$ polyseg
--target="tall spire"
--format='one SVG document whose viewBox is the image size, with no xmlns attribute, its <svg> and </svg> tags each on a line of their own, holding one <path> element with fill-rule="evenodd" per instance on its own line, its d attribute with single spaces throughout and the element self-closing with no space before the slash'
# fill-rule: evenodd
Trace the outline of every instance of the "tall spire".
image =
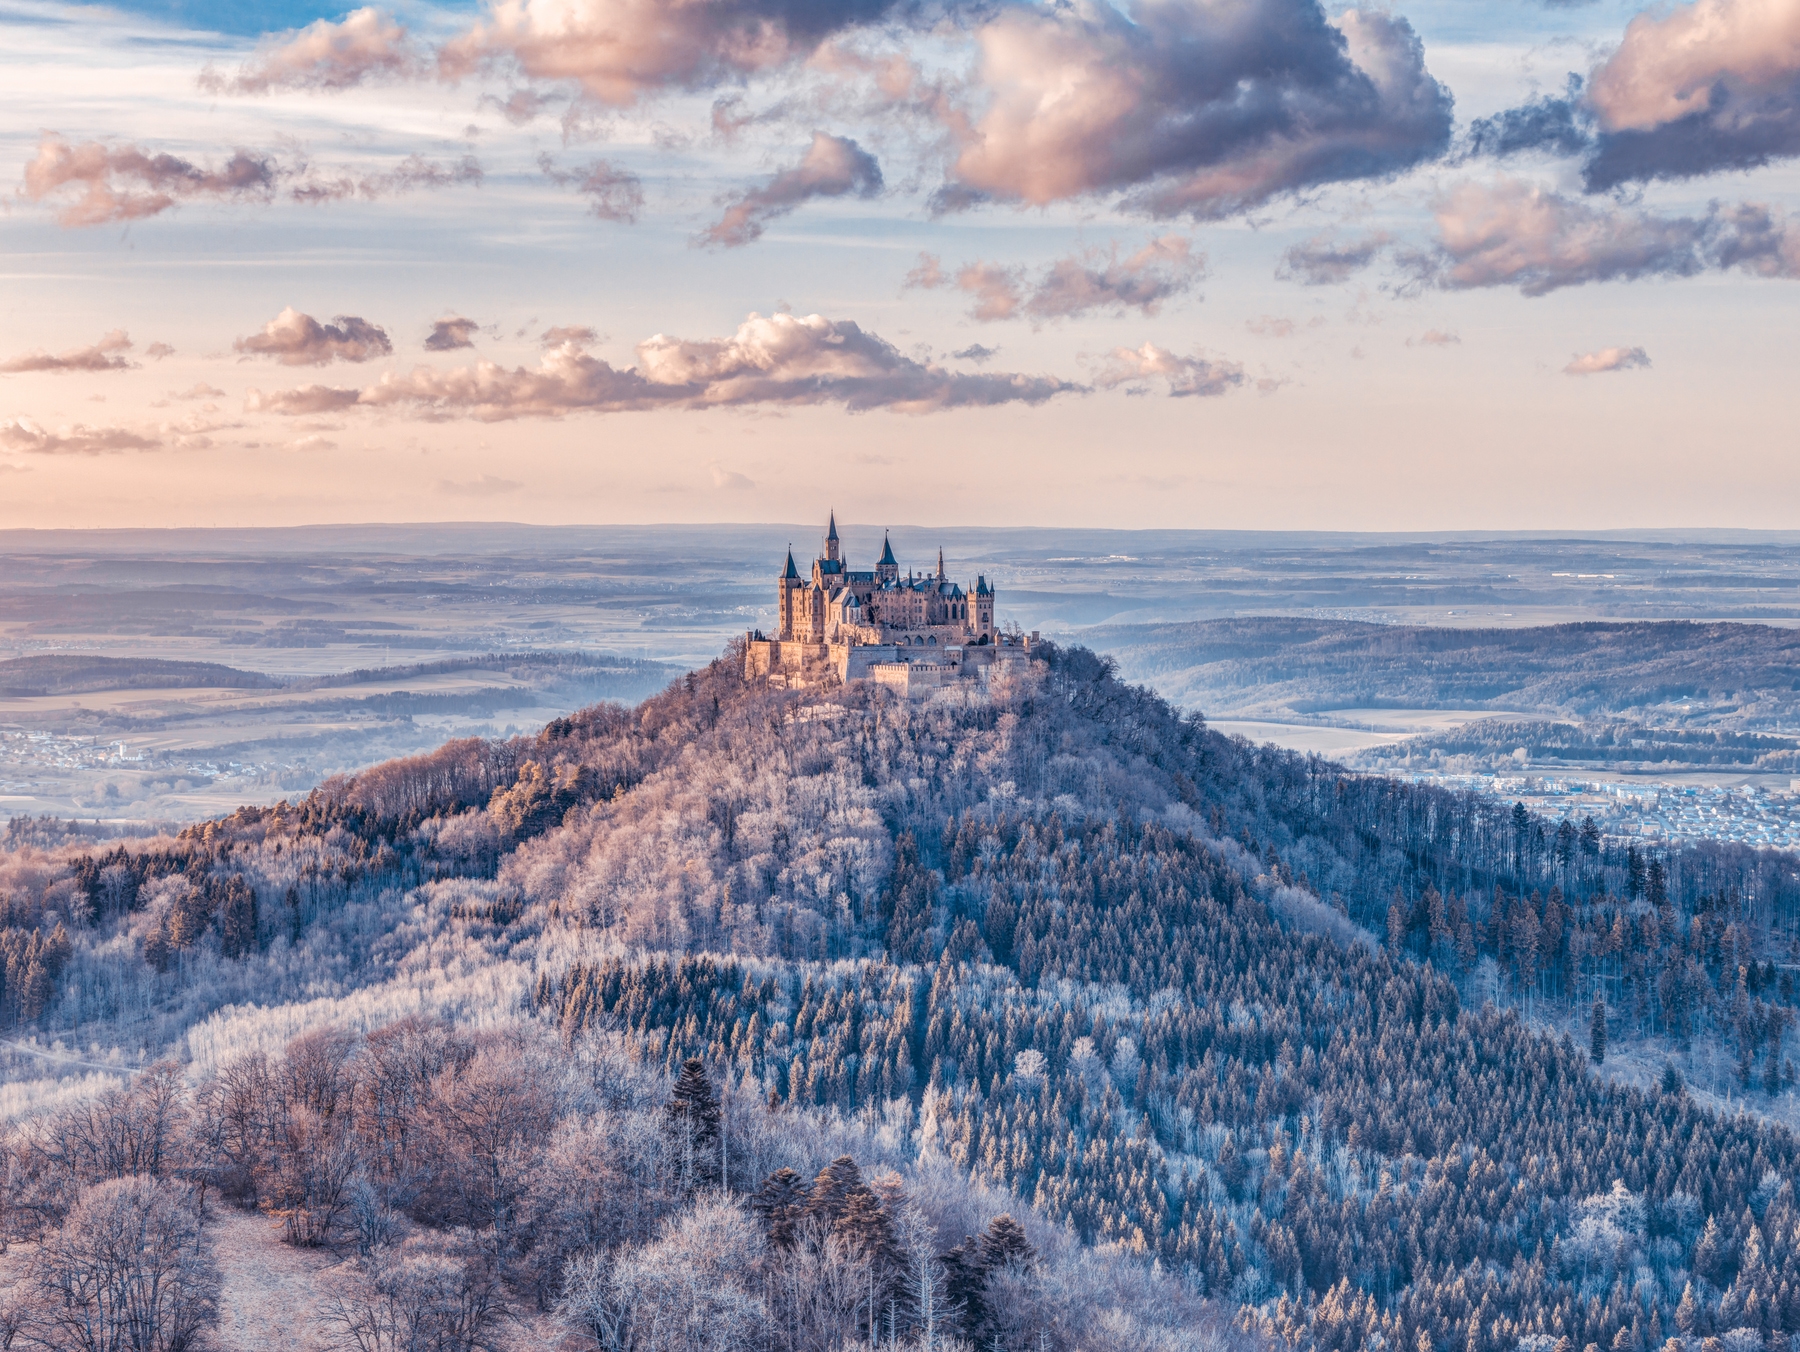
<svg viewBox="0 0 1800 1352">
<path fill-rule="evenodd" d="M 938 558 L 937 578 L 940 582 L 944 580 L 945 574 L 944 557 L 942 547 L 940 547 Z"/>
<path fill-rule="evenodd" d="M 893 553 L 887 533 L 884 530 L 884 545 L 882 554 L 879 560 L 879 564 L 897 567 L 897 561 Z"/>
<path fill-rule="evenodd" d="M 792 552 L 792 547 L 790 543 L 788 550 L 785 570 L 782 576 L 784 580 L 790 579 L 799 580 L 799 575 Z"/>
<path fill-rule="evenodd" d="M 841 555 L 839 538 L 835 522 L 835 510 L 831 512 L 827 537 L 824 543 L 823 557 L 828 561 L 835 562 L 840 560 Z"/>
<path fill-rule="evenodd" d="M 835 541 L 839 539 L 837 528 L 835 522 L 835 512 L 833 508 L 830 514 L 830 519 L 827 540 Z"/>
</svg>

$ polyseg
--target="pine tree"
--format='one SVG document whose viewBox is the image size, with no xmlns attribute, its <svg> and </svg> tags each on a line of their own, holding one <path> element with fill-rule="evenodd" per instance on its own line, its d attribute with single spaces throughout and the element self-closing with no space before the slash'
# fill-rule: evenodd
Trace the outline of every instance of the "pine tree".
<svg viewBox="0 0 1800 1352">
<path fill-rule="evenodd" d="M 1603 1063 L 1606 1057 L 1607 1039 L 1606 1008 L 1602 997 L 1596 996 L 1592 1007 L 1590 1026 L 1590 1058 L 1595 1065 Z"/>
<path fill-rule="evenodd" d="M 666 1126 L 681 1163 L 682 1186 L 690 1190 L 715 1180 L 717 1176 L 717 1152 L 720 1133 L 720 1107 L 705 1074 L 703 1063 L 697 1058 L 689 1058 L 684 1063 L 666 1106 Z"/>
</svg>

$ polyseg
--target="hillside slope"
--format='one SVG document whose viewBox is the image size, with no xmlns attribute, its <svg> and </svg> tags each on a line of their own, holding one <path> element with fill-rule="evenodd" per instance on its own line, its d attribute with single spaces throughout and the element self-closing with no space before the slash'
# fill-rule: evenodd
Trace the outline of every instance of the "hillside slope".
<svg viewBox="0 0 1800 1352">
<path fill-rule="evenodd" d="M 295 1161 L 327 1152 L 366 1188 L 303 1236 L 356 1250 L 369 1283 L 428 1259 L 527 1309 L 584 1290 L 564 1325 L 590 1331 L 738 1239 L 767 1251 L 756 1268 L 707 1276 L 767 1311 L 861 1262 L 862 1296 L 840 1288 L 831 1318 L 724 1345 L 803 1347 L 821 1327 L 849 1337 L 885 1308 L 901 1337 L 933 1327 L 1013 1348 L 1220 1339 L 1220 1306 L 1251 1335 L 1327 1347 L 1506 1350 L 1525 1337 L 1637 1348 L 1675 1334 L 1800 1332 L 1795 1139 L 1762 1119 L 1708 1113 L 1674 1081 L 1647 1094 L 1601 1083 L 1581 1052 L 1469 997 L 1487 981 L 1551 1003 L 1606 997 L 1601 1020 L 1732 1036 L 1752 1093 L 1782 1095 L 1793 1076 L 1782 1039 L 1795 991 L 1771 962 L 1793 938 L 1794 860 L 1712 845 L 1648 857 L 1463 795 L 1347 775 L 1334 766 L 1217 736 L 1079 649 L 1044 649 L 1044 660 L 990 687 L 908 704 L 875 687 L 792 693 L 745 686 L 731 654 L 633 710 L 597 707 L 510 743 L 467 742 L 325 786 L 301 804 L 255 810 L 107 854 L 22 849 L 0 861 L 7 1018 L 93 1051 L 177 1047 L 191 1062 L 180 1113 L 198 1127 L 165 1171 L 292 1223 Z M 108 1169 L 16 1143 L 21 1238 L 71 1224 L 67 1199 Z M 895 1175 L 852 1208 L 838 1155 Z M 555 1199 L 595 1202 L 624 1188 L 639 1203 L 550 1222 Z M 755 1199 L 752 1222 L 702 1194 L 713 1183 Z M 1039 1262 L 1023 1262 L 995 1216 L 1016 1215 Z M 476 1104 L 508 1105 L 500 1138 L 453 1125 L 489 1121 Z M 452 1124 L 410 1137 L 390 1106 L 404 1119 Z M 567 1172 L 581 1156 L 615 1180 Z"/>
</svg>

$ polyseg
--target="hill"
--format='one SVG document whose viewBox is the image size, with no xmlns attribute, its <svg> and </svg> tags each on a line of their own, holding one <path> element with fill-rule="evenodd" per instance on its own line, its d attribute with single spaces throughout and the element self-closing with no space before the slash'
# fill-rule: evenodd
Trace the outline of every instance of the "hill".
<svg viewBox="0 0 1800 1352">
<path fill-rule="evenodd" d="M 1328 763 L 1219 736 L 1083 650 L 1050 648 L 1015 677 L 909 704 L 871 686 L 799 693 L 746 686 L 732 653 L 635 708 L 596 707 L 511 741 L 463 741 L 154 841 L 13 851 L 0 864 L 7 1019 L 106 1071 L 112 1047 L 176 1050 L 187 1071 L 141 1073 L 95 1109 L 47 1107 L 13 1138 L 6 1222 L 25 1244 L 75 1244 L 98 1206 L 181 1209 L 202 1185 L 215 1204 L 266 1212 L 294 1245 L 332 1247 L 349 1300 L 316 1306 L 323 1324 L 402 1310 L 529 1310 L 604 1345 L 812 1348 L 883 1334 L 928 1343 L 951 1333 L 988 1348 L 1212 1346 L 1233 1338 L 1310 1347 L 1502 1352 L 1530 1339 L 1625 1348 L 1729 1334 L 1733 1347 L 1800 1330 L 1795 1138 L 1765 1117 L 1714 1113 L 1676 1075 L 1640 1090 L 1595 1075 L 1609 1037 L 1729 1038 L 1740 1092 L 1768 1107 L 1787 1093 L 1793 983 L 1776 964 L 1795 940 L 1794 859 L 1716 844 L 1647 853 L 1472 796 L 1349 774 Z M 1548 1007 L 1598 1007 L 1586 1052 L 1480 997 L 1503 990 Z M 154 1164 L 115 1146 L 151 1119 L 182 1123 Z M 120 1173 L 159 1180 L 121 1201 Z"/>
<path fill-rule="evenodd" d="M 282 682 L 263 674 L 239 670 L 218 663 L 114 658 L 93 655 L 47 654 L 0 660 L 0 697 L 25 697 L 124 690 L 208 688 L 231 689 L 276 689 Z"/>
</svg>

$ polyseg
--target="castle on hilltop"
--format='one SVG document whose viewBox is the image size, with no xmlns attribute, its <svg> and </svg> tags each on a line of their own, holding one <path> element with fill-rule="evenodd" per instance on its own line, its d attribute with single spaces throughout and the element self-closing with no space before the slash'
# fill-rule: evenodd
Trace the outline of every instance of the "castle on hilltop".
<svg viewBox="0 0 1800 1352">
<path fill-rule="evenodd" d="M 935 574 L 901 573 L 890 542 L 884 535 L 883 552 L 872 571 L 852 571 L 843 555 L 833 511 L 821 555 L 813 560 L 809 577 L 797 569 L 791 546 L 777 584 L 778 630 L 770 636 L 756 630 L 746 637 L 746 676 L 783 684 L 809 683 L 834 670 L 839 680 L 872 679 L 909 693 L 963 679 L 986 679 L 996 662 L 1021 659 L 1037 637 L 1013 638 L 999 632 L 995 622 L 995 592 L 983 575 L 969 591 L 947 577 L 941 548 Z"/>
</svg>

